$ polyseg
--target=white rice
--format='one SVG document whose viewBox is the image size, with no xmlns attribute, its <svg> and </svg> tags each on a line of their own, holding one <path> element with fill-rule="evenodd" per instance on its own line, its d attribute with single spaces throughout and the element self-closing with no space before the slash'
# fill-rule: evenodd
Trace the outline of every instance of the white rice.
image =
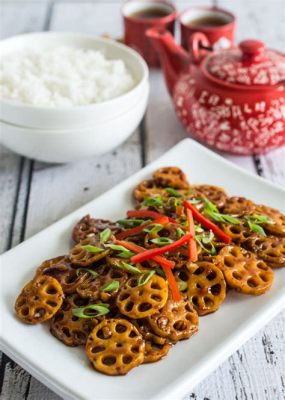
<svg viewBox="0 0 285 400">
<path fill-rule="evenodd" d="M 7 55 L 1 62 L 0 73 L 0 98 L 37 106 L 56 107 L 61 106 L 65 107 L 90 104 L 102 102 L 124 94 L 134 87 L 135 81 L 122 60 L 107 60 L 101 51 L 79 49 L 72 47 L 62 46 L 46 50 L 31 49 Z"/>
</svg>

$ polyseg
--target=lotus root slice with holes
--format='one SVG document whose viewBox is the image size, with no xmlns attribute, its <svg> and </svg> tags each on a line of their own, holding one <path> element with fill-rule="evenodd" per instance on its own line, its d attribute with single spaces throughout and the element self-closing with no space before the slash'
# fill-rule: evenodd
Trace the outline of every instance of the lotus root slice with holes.
<svg viewBox="0 0 285 400">
<path fill-rule="evenodd" d="M 146 341 L 145 344 L 145 350 L 144 359 L 143 363 L 152 363 L 156 362 L 160 360 L 165 356 L 167 355 L 172 345 L 171 343 L 166 342 L 163 344 L 158 344 L 154 342 L 150 341 Z"/>
<path fill-rule="evenodd" d="M 189 189 L 189 184 L 187 180 L 186 176 L 182 170 L 180 168 L 176 167 L 164 167 L 159 169 L 154 172 L 153 177 L 158 184 L 159 186 L 166 187 L 170 187 L 176 189 Z"/>
<path fill-rule="evenodd" d="M 94 368 L 98 371 L 108 375 L 125 375 L 133 368 L 143 363 L 144 359 L 145 343 L 137 328 L 131 323 L 124 319 L 105 319 L 94 328 L 87 339 L 86 348 L 86 352 L 89 359 Z"/>
<path fill-rule="evenodd" d="M 93 318 L 88 319 L 86 318 L 80 318 L 73 315 L 72 311 L 74 308 L 86 306 L 89 302 L 81 298 L 75 294 L 68 297 L 64 300 L 62 305 L 50 322 L 50 331 L 54 336 L 65 344 L 65 345 L 74 347 L 75 346 L 83 345 L 86 343 L 88 335 L 98 322 L 97 319 Z"/>
<path fill-rule="evenodd" d="M 251 214 L 253 213 L 256 207 L 255 203 L 250 200 L 243 197 L 233 196 L 235 197 L 230 197 L 226 199 L 223 209 L 223 213 L 237 216 L 241 216 Z"/>
<path fill-rule="evenodd" d="M 43 275 L 40 275 L 26 285 L 18 297 L 15 304 L 15 309 L 18 317 L 24 322 L 30 324 L 34 324 L 43 322 L 52 318 L 61 306 L 62 304 L 64 295 L 61 287 L 57 280 L 51 277 Z"/>
<path fill-rule="evenodd" d="M 72 263 L 76 266 L 87 267 L 96 262 L 106 257 L 109 252 L 109 249 L 103 249 L 101 244 L 97 240 L 93 240 L 95 239 L 91 237 L 86 239 L 85 239 L 70 250 L 70 259 Z M 89 246 L 89 245 L 100 248 L 103 250 L 101 252 L 97 252 L 95 253 L 84 248 L 84 246 Z"/>
<path fill-rule="evenodd" d="M 82 282 L 85 277 L 77 275 L 76 270 L 73 268 L 69 259 L 66 255 L 61 257 L 58 257 L 50 260 L 44 261 L 38 268 L 36 272 L 36 276 L 41 275 L 45 275 L 53 277 L 59 282 L 65 294 L 70 294 L 75 292 L 78 285 Z"/>
<path fill-rule="evenodd" d="M 79 295 L 84 298 L 87 298 L 91 300 L 95 300 L 99 299 L 104 302 L 115 298 L 118 292 L 120 287 L 124 284 L 128 277 L 127 273 L 119 268 L 115 268 L 109 265 L 103 265 L 95 269 L 99 276 L 95 277 L 88 274 L 85 280 L 78 286 L 76 290 Z M 120 284 L 117 289 L 110 292 L 105 292 L 101 290 L 103 286 L 109 282 L 113 282 L 116 281 Z"/>
<path fill-rule="evenodd" d="M 165 194 L 165 190 L 157 185 L 157 183 L 152 179 L 148 179 L 150 180 L 145 180 L 136 186 L 133 192 L 133 196 L 135 200 L 139 203 L 143 201 L 145 198 L 149 197 L 162 196 Z"/>
<path fill-rule="evenodd" d="M 246 222 L 245 222 L 241 224 L 221 223 L 221 228 L 225 234 L 229 236 L 235 244 L 242 244 L 246 239 L 252 235 L 252 232 Z"/>
<path fill-rule="evenodd" d="M 246 251 L 237 246 L 230 245 L 225 247 L 220 251 L 219 256 L 222 262 L 219 265 L 223 272 L 228 286 L 243 294 L 254 295 L 260 295 L 268 291 L 272 284 L 274 276 L 271 268 L 263 261 L 256 258 L 254 254 Z"/>
<path fill-rule="evenodd" d="M 255 253 L 258 258 L 263 260 L 264 262 L 272 268 L 280 268 L 285 266 L 285 238 L 278 237 L 272 236 L 267 237 L 255 235 L 251 236 L 243 243 L 243 247 Z"/>
<path fill-rule="evenodd" d="M 203 196 L 213 203 L 220 209 L 224 207 L 227 197 L 227 195 L 223 188 L 211 185 L 205 185 L 207 184 L 203 185 L 195 185 L 194 188 L 197 192 L 196 196 Z"/>
<path fill-rule="evenodd" d="M 189 299 L 192 303 L 198 314 L 199 315 L 205 315 L 216 311 L 224 300 L 226 295 L 226 283 L 222 272 L 216 265 L 210 262 L 202 261 L 189 264 L 188 267 L 189 275 L 187 283 L 188 288 L 187 293 Z"/>
<path fill-rule="evenodd" d="M 256 208 L 256 214 L 266 215 L 267 216 L 271 219 L 273 223 L 265 223 L 260 225 L 263 227 L 267 234 L 280 237 L 285 237 L 285 215 L 283 214 L 279 211 L 273 208 L 266 206 L 262 205 L 258 205 Z"/>
<path fill-rule="evenodd" d="M 198 316 L 190 301 L 185 298 L 175 302 L 170 295 L 164 307 L 156 313 L 147 318 L 147 320 L 153 331 L 159 336 L 167 338 L 172 342 L 176 342 L 180 340 L 187 339 L 198 331 Z"/>
<path fill-rule="evenodd" d="M 145 285 L 138 286 L 137 278 L 135 277 L 130 278 L 121 289 L 117 297 L 116 303 L 119 309 L 122 314 L 135 319 L 144 318 L 153 314 L 163 307 L 167 301 L 168 293 L 168 283 L 161 277 L 154 275 Z"/>
</svg>

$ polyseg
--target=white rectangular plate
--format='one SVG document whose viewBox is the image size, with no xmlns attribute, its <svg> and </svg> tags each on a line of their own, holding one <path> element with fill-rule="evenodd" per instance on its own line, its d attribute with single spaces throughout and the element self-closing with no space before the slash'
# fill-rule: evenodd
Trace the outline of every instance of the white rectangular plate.
<svg viewBox="0 0 285 400">
<path fill-rule="evenodd" d="M 1 296 L 0 303 L 2 350 L 46 385 L 66 399 L 165 399 L 178 398 L 188 392 L 257 331 L 281 310 L 285 302 L 285 269 L 274 272 L 276 276 L 271 292 L 259 297 L 254 297 L 230 293 L 218 312 L 200 319 L 199 333 L 189 340 L 178 343 L 169 353 L 167 357 L 158 363 L 143 365 L 131 371 L 127 376 L 117 377 L 107 377 L 92 370 L 82 348 L 68 348 L 49 334 L 47 326 L 28 326 L 18 321 L 13 310 L 15 299 L 22 287 L 33 275 L 35 268 L 44 260 L 67 252 L 70 246 L 70 232 L 77 220 L 87 213 L 100 218 L 118 219 L 124 216 L 126 210 L 132 207 L 131 193 L 135 185 L 143 179 L 148 178 L 155 169 L 162 166 L 177 165 L 185 171 L 190 182 L 215 184 L 224 187 L 230 194 L 248 197 L 257 202 L 269 205 L 285 212 L 285 191 L 277 186 L 247 173 L 190 139 L 185 139 L 159 159 L 109 191 L 8 252 L 1 256 Z"/>
</svg>

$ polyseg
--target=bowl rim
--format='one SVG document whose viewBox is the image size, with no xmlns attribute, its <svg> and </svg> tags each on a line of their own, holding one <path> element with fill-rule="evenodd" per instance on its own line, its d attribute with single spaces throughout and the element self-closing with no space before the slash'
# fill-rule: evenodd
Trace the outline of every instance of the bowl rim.
<svg viewBox="0 0 285 400">
<path fill-rule="evenodd" d="M 36 110 L 36 111 L 60 113 L 78 110 L 86 111 L 91 110 L 97 107 L 107 106 L 115 104 L 115 103 L 132 95 L 135 91 L 139 91 L 142 86 L 149 80 L 149 69 L 144 59 L 138 52 L 122 43 L 117 42 L 113 39 L 106 38 L 95 35 L 87 34 L 79 32 L 70 32 L 49 31 L 45 32 L 33 32 L 14 36 L 1 40 L 0 41 L 0 54 L 2 50 L 2 44 L 9 42 L 28 39 L 32 37 L 38 38 L 49 37 L 71 38 L 93 40 L 97 42 L 106 43 L 114 47 L 119 49 L 123 52 L 127 53 L 137 61 L 141 65 L 143 73 L 142 77 L 135 85 L 132 89 L 121 95 L 105 101 L 84 105 L 59 106 L 53 107 L 39 106 L 12 100 L 0 98 L 0 105 L 6 105 L 12 107 L 17 107 L 23 109 Z"/>
<path fill-rule="evenodd" d="M 0 119 L 0 128 L 6 126 L 18 129 L 19 131 L 23 131 L 26 134 L 52 135 L 64 135 L 68 134 L 72 135 L 81 131 L 86 131 L 91 129 L 95 129 L 98 126 L 104 125 L 107 123 L 111 123 L 121 118 L 126 115 L 133 113 L 134 109 L 136 109 L 142 104 L 146 103 L 145 109 L 147 106 L 147 101 L 149 97 L 150 88 L 148 84 L 147 90 L 143 94 L 132 106 L 122 113 L 114 117 L 107 120 L 101 122 L 88 125 L 83 127 L 79 127 L 71 129 L 67 128 L 61 129 L 50 129 L 31 127 L 16 124 Z M 1 137 L 0 142 L 1 144 Z"/>
</svg>

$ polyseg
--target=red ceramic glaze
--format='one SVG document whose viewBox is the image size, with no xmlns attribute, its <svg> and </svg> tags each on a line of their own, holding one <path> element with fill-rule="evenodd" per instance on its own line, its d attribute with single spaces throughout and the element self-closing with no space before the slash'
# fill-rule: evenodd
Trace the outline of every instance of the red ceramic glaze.
<svg viewBox="0 0 285 400">
<path fill-rule="evenodd" d="M 164 30 L 153 28 L 146 33 L 159 54 L 168 89 L 172 97 L 177 115 L 188 131 L 200 141 L 214 148 L 235 154 L 248 155 L 259 154 L 281 146 L 285 144 L 285 55 L 273 50 L 267 49 L 262 42 L 254 40 L 243 41 L 238 47 L 210 52 L 200 49 L 200 45 L 209 46 L 208 38 L 201 33 L 194 34 L 191 39 L 189 53 L 175 43 L 172 35 Z"/>
<path fill-rule="evenodd" d="M 155 26 L 169 30 L 173 35 L 174 31 L 175 21 L 177 14 L 176 9 L 172 2 L 165 0 L 150 0 L 146 1 L 130 0 L 125 2 L 122 8 L 122 12 L 124 20 L 124 43 L 138 52 L 142 55 L 150 67 L 159 67 L 160 65 L 159 58 L 157 53 L 152 46 L 149 39 L 145 34 L 148 29 Z M 169 10 L 169 14 L 159 18 L 153 18 L 149 19 L 136 17 L 132 16 L 132 10 L 143 10 L 149 8 L 150 5 L 158 8 L 165 7 Z"/>
<path fill-rule="evenodd" d="M 194 6 L 188 8 L 180 14 L 179 19 L 181 35 L 181 43 L 184 48 L 188 49 L 189 44 L 189 40 L 192 35 L 197 32 L 201 32 L 205 34 L 212 48 L 228 48 L 233 45 L 235 29 L 236 25 L 236 17 L 231 13 L 223 9 L 216 7 L 198 6 Z M 217 15 L 221 18 L 225 20 L 225 23 L 223 25 L 215 26 L 203 26 L 191 25 L 191 21 L 195 15 L 202 17 L 202 16 Z"/>
</svg>

